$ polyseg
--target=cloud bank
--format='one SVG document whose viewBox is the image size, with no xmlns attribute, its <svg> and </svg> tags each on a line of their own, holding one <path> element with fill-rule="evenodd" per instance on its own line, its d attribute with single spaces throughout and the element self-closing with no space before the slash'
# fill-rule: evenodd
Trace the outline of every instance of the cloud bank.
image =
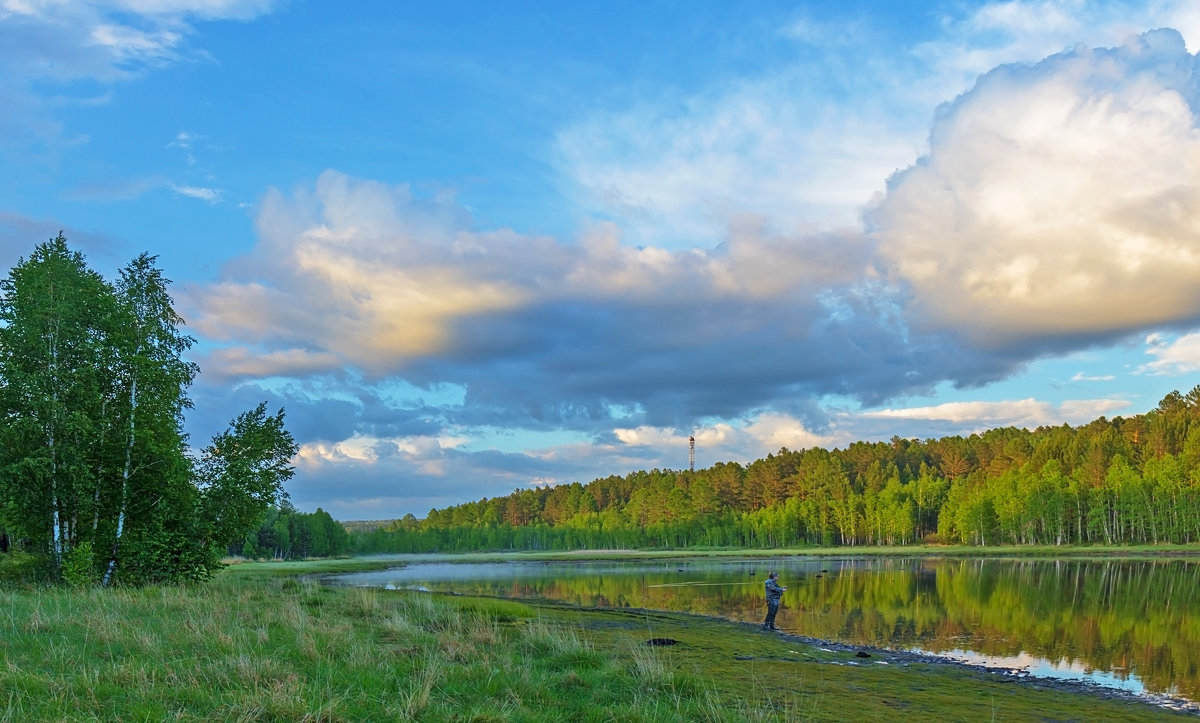
<svg viewBox="0 0 1200 723">
<path fill-rule="evenodd" d="M 359 503 L 398 496 L 453 494 L 495 495 L 529 482 L 583 478 L 659 463 L 662 449 L 694 433 L 712 454 L 851 441 L 862 431 L 818 402 L 835 395 L 871 408 L 948 383 L 968 388 L 1004 378 L 1034 360 L 1164 328 L 1186 329 L 1200 319 L 1200 71 L 1179 32 L 1158 29 L 1114 47 L 1076 47 L 1039 60 L 998 66 L 936 112 L 925 149 L 879 184 L 874 198 L 865 168 L 880 168 L 903 154 L 885 137 L 880 156 L 856 170 L 819 163 L 828 177 L 808 177 L 800 164 L 770 164 L 756 204 L 718 196 L 782 143 L 804 157 L 820 145 L 794 108 L 761 108 L 748 101 L 725 111 L 730 132 L 699 145 L 697 128 L 680 128 L 681 140 L 639 171 L 587 162 L 607 155 L 577 152 L 597 137 L 576 127 L 558 140 L 582 188 L 612 188 L 614 222 L 599 221 L 571 240 L 476 228 L 470 212 L 450 198 L 420 199 L 408 188 L 326 171 L 312 186 L 268 193 L 259 207 L 257 249 L 228 265 L 220 282 L 184 288 L 185 315 L 204 340 L 204 379 L 246 396 L 269 389 L 306 414 L 301 463 L 311 486 L 348 474 L 368 482 Z M 1123 409 L 1129 402 L 1108 398 L 1052 405 L 1031 400 L 877 410 L 863 419 L 902 418 L 949 425 L 1078 422 Z M 722 229 L 718 244 L 633 244 L 623 223 L 631 218 L 659 224 L 693 214 L 693 202 L 718 213 L 698 216 L 701 239 L 716 221 Z M 857 228 L 811 207 L 775 212 L 818 187 L 859 197 L 864 220 Z M 508 453 L 486 449 L 496 430 L 568 435 L 536 452 Z M 1177 367 L 1193 357 L 1189 338 L 1156 346 L 1151 371 Z M 650 134 L 637 138 L 629 121 L 626 154 L 655 147 L 672 124 L 649 122 Z M 665 162 L 675 168 L 640 201 L 621 189 L 639 186 Z M 741 167 L 726 167 L 724 149 L 748 145 Z M 404 400 L 376 391 L 389 380 L 406 388 Z"/>
</svg>

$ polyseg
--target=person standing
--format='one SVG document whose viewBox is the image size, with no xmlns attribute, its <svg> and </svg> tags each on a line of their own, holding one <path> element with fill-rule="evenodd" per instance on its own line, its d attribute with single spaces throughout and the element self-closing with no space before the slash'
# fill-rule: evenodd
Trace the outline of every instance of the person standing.
<svg viewBox="0 0 1200 723">
<path fill-rule="evenodd" d="M 765 583 L 767 614 L 762 627 L 763 630 L 776 630 L 775 624 L 775 620 L 780 604 L 782 594 L 787 588 L 779 585 L 777 580 L 778 576 L 777 572 L 771 571 Z"/>
</svg>

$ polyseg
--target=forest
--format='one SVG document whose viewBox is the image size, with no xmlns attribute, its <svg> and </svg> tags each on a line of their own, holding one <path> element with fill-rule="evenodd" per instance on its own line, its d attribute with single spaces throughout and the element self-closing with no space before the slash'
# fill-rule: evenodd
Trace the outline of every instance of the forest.
<svg viewBox="0 0 1200 723">
<path fill-rule="evenodd" d="M 1200 388 L 1171 392 L 1148 414 L 1099 419 L 1078 427 L 998 428 L 978 434 L 923 440 L 894 437 L 889 442 L 855 442 L 842 449 L 780 450 L 745 466 L 727 461 L 706 469 L 642 471 L 580 483 L 516 490 L 508 495 L 430 511 L 423 521 L 409 515 L 382 528 L 352 534 L 352 548 L 361 553 L 496 550 L 625 549 L 629 548 L 846 546 L 956 543 L 983 546 L 1200 543 Z"/>
<path fill-rule="evenodd" d="M 226 554 L 249 559 L 297 560 L 345 555 L 348 551 L 350 535 L 345 526 L 320 507 L 313 513 L 305 513 L 297 510 L 285 499 L 279 506 L 268 509 L 257 529 L 248 531 L 244 538 L 231 543 L 226 549 Z"/>
<path fill-rule="evenodd" d="M 284 410 L 271 414 L 264 403 L 238 415 L 202 449 L 194 448 L 183 430 L 184 412 L 193 406 L 186 392 L 199 370 L 183 356 L 195 341 L 184 333 L 165 278 L 152 256 L 142 254 L 123 268 L 113 284 L 91 269 L 61 234 L 19 261 L 0 283 L 0 554 L 0 576 L 65 581 L 74 585 L 167 583 L 203 579 L 219 568 L 227 547 L 257 529 L 270 508 L 286 497 L 282 485 L 292 474 L 290 462 L 298 447 L 284 425 Z"/>
</svg>

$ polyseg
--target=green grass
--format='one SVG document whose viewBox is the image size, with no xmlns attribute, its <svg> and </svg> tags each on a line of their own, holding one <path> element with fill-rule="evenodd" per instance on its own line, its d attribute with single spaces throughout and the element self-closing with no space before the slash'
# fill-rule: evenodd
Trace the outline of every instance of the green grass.
<svg viewBox="0 0 1200 723">
<path fill-rule="evenodd" d="M 813 648 L 740 624 L 692 616 L 624 610 L 595 610 L 511 601 L 356 588 L 330 588 L 296 575 L 357 568 L 357 560 L 314 564 L 247 564 L 230 567 L 208 585 L 176 588 L 94 590 L 40 589 L 0 590 L 0 721 L 598 721 L 1049 720 L 1158 720 L 1176 715 L 1150 706 L 1046 690 L 953 665 L 893 664 Z M 652 648 L 650 638 L 674 638 L 678 645 Z"/>
<path fill-rule="evenodd" d="M 575 623 L 543 616 L 537 609 L 512 601 L 456 598 L 369 589 L 329 589 L 313 581 L 246 575 L 223 575 L 209 585 L 185 588 L 74 591 L 59 589 L 0 592 L 0 648 L 0 720 L 7 721 L 281 721 L 460 720 L 469 721 L 736 720 L 746 717 L 720 708 L 704 695 L 705 685 L 695 674 L 647 675 L 644 666 L 597 650 Z"/>
</svg>

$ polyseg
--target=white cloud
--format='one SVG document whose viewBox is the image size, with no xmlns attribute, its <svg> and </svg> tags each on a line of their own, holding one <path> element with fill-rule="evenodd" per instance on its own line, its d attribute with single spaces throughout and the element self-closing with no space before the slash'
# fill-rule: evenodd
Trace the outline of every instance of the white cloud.
<svg viewBox="0 0 1200 723">
<path fill-rule="evenodd" d="M 4 1 L 0 6 L 0 42 L 0 54 L 0 67 L 19 68 L 17 76 L 27 81 L 42 77 L 66 80 L 85 78 L 107 81 L 118 79 L 177 59 L 194 20 L 240 19 L 247 20 L 270 11 L 275 3 L 262 0 L 230 0 L 226 2 L 150 2 L 81 2 L 73 0 L 52 0 L 41 2 Z"/>
<path fill-rule="evenodd" d="M 35 144 L 56 148 L 89 140 L 71 130 L 58 118 L 62 108 L 74 105 L 92 105 L 109 102 L 112 96 L 88 81 L 105 84 L 129 80 L 180 60 L 204 57 L 204 52 L 189 50 L 187 42 L 197 22 L 226 19 L 249 20 L 273 9 L 275 0 L 108 1 L 56 0 L 0 0 L 0 106 L 6 110 L 0 114 L 0 139 L 19 147 Z"/>
<path fill-rule="evenodd" d="M 319 472 L 322 467 L 343 465 L 351 463 L 375 466 L 393 457 L 409 469 L 412 473 L 440 478 L 447 474 L 445 452 L 458 446 L 461 441 L 457 439 L 429 436 L 382 438 L 363 435 L 356 435 L 345 440 L 334 442 L 319 441 L 302 444 L 297 454 L 296 463 L 297 468 Z M 387 466 L 394 466 L 396 462 L 388 462 Z"/>
<path fill-rule="evenodd" d="M 1131 406 L 1128 401 L 1120 398 L 1105 398 L 1089 400 L 1068 400 L 1058 404 L 1058 411 L 1063 423 L 1075 425 L 1085 424 L 1103 416 L 1127 409 Z"/>
<path fill-rule="evenodd" d="M 831 447 L 839 440 L 833 436 L 817 434 L 807 429 L 802 421 L 785 414 L 770 412 L 766 412 L 757 416 L 744 427 L 744 435 L 754 442 L 750 444 L 742 443 L 743 447 L 773 452 L 785 447 L 793 450 L 814 447 Z"/>
<path fill-rule="evenodd" d="M 1142 366 L 1138 372 L 1159 375 L 1177 375 L 1200 370 L 1200 333 L 1189 333 L 1174 339 L 1158 334 L 1153 334 L 1147 337 L 1146 342 L 1147 348 L 1146 353 L 1156 359 Z"/>
<path fill-rule="evenodd" d="M 92 27 L 88 40 L 91 45 L 108 51 L 116 64 L 134 63 L 151 65 L 164 63 L 175 58 L 174 49 L 180 44 L 182 37 L 178 32 L 167 29 L 158 29 L 147 31 L 122 25 L 102 23 Z"/>
<path fill-rule="evenodd" d="M 947 14 L 941 18 L 941 32 L 938 37 L 921 43 L 913 51 L 934 72 L 918 91 L 926 102 L 936 104 L 952 98 L 973 84 L 977 77 L 999 66 L 1011 63 L 1031 63 L 1081 44 L 1096 47 L 1119 46 L 1130 37 L 1155 28 L 1170 27 L 1180 31 L 1193 52 L 1200 37 L 1200 21 L 1195 4 L 1189 0 L 1168 0 L 1095 2 L 1087 0 L 1004 0 L 981 4 L 964 15 Z"/>
<path fill-rule="evenodd" d="M 715 246 L 730 224 L 746 216 L 758 216 L 777 232 L 858 226 L 858 207 L 883 189 L 886 176 L 915 158 L 919 123 L 897 130 L 896 117 L 853 104 L 833 105 L 818 96 L 810 79 L 797 72 L 704 93 L 671 110 L 650 104 L 588 120 L 560 132 L 555 142 L 559 164 L 571 192 L 583 206 L 616 219 L 627 236 L 635 243 L 675 247 Z"/>
<path fill-rule="evenodd" d="M 731 459 L 743 462 L 749 462 L 785 447 L 793 450 L 815 447 L 829 447 L 841 440 L 834 436 L 818 434 L 809 430 L 801 420 L 782 413 L 768 411 L 756 414 L 735 424 L 717 423 L 699 427 L 692 432 L 698 454 L 702 453 L 706 459 Z M 682 451 L 688 449 L 688 436 L 673 428 L 661 428 L 643 426 L 635 429 L 615 429 L 614 434 L 624 444 L 662 448 L 674 448 Z"/>
<path fill-rule="evenodd" d="M 952 331 L 985 348 L 1068 335 L 1101 337 L 1195 317 L 1200 311 L 1200 241 L 1193 231 L 1200 226 L 1200 135 L 1195 112 L 1200 105 L 1185 69 L 1195 63 L 1174 32 L 1156 30 L 1113 50 L 1079 49 L 1049 58 L 1034 66 L 1000 68 L 983 77 L 975 88 L 939 113 L 927 156 L 892 180 L 887 197 L 870 216 L 889 275 L 911 290 L 910 321 L 919 331 Z"/>
<path fill-rule="evenodd" d="M 1115 379 L 1115 375 L 1087 375 L 1082 372 L 1078 372 L 1071 377 L 1071 381 L 1111 381 Z"/>
<path fill-rule="evenodd" d="M 177 194 L 191 198 L 205 201 L 212 204 L 220 203 L 222 195 L 221 190 L 209 188 L 184 185 L 172 185 L 171 187 Z"/>
<path fill-rule="evenodd" d="M 1088 400 L 1070 400 L 1057 405 L 1031 398 L 1021 400 L 953 402 L 921 407 L 885 409 L 861 412 L 860 416 L 867 418 L 905 419 L 948 422 L 975 432 L 998 427 L 1014 426 L 1031 428 L 1044 425 L 1082 424 L 1113 411 L 1128 407 L 1129 403 L 1125 400 L 1112 398 Z"/>
<path fill-rule="evenodd" d="M 732 78 L 720 75 L 698 89 L 657 89 L 654 99 L 632 98 L 625 108 L 581 119 L 557 134 L 557 163 L 568 192 L 586 209 L 617 222 L 630 242 L 675 247 L 707 247 L 719 242 L 728 223 L 747 214 L 761 217 L 767 227 L 786 233 L 797 230 L 858 226 L 861 208 L 884 190 L 883 179 L 912 163 L 925 137 L 930 110 L 968 90 L 980 75 L 1005 64 L 1034 62 L 1080 44 L 1098 47 L 1119 46 L 1130 37 L 1153 27 L 1177 27 L 1192 47 L 1200 40 L 1200 10 L 1189 0 L 1096 3 L 1083 0 L 1012 0 L 979 4 L 963 14 L 961 5 L 940 19 L 938 36 L 905 49 L 880 41 L 881 32 L 870 15 L 826 21 L 811 9 L 780 30 L 782 36 L 822 50 L 819 62 L 808 55 L 776 64 L 757 76 Z"/>
<path fill-rule="evenodd" d="M 186 150 L 190 150 L 197 141 L 205 137 L 185 131 L 180 131 L 172 141 L 167 144 L 167 148 L 180 148 Z"/>
<path fill-rule="evenodd" d="M 628 445 L 663 446 L 687 444 L 687 436 L 682 436 L 676 429 L 666 429 L 647 426 L 643 426 L 631 429 L 618 428 L 614 430 L 614 434 L 621 443 Z"/>
</svg>

